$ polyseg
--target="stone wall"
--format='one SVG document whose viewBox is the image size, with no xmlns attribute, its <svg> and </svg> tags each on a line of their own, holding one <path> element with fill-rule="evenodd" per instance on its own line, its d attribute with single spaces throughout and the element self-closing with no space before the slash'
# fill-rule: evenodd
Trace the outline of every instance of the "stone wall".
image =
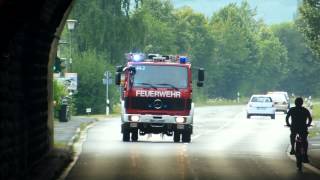
<svg viewBox="0 0 320 180">
<path fill-rule="evenodd" d="M 64 24 L 65 19 L 69 11 L 73 0 L 37 0 L 31 1 L 5 0 L 0 2 L 0 21 L 1 25 L 0 36 L 0 179 L 27 179 L 30 168 L 51 150 L 53 142 L 53 133 L 51 106 L 52 108 L 52 61 L 54 54 L 57 40 Z"/>
</svg>

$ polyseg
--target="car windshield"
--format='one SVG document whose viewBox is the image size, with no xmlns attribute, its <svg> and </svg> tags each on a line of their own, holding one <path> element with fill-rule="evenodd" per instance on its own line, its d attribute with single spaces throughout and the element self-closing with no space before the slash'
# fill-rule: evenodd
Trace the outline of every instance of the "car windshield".
<svg viewBox="0 0 320 180">
<path fill-rule="evenodd" d="M 274 95 L 276 94 L 272 95 L 271 96 L 273 101 L 278 102 L 286 102 L 287 100 L 285 96 L 286 95 L 280 95 L 282 94 Z"/>
<path fill-rule="evenodd" d="M 272 102 L 271 98 L 269 97 L 253 97 L 251 100 L 251 102 Z"/>
<path fill-rule="evenodd" d="M 281 95 L 285 96 L 285 97 L 288 101 L 289 97 L 288 94 L 285 92 L 270 92 L 267 94 L 272 96 L 273 95 L 277 95 L 281 96 Z"/>
<path fill-rule="evenodd" d="M 133 81 L 133 86 L 136 87 L 148 87 L 155 88 L 162 87 L 178 89 L 179 88 L 187 88 L 188 80 L 188 76 L 187 69 L 186 67 L 178 66 L 174 66 L 152 65 L 134 65 L 136 70 Z"/>
</svg>

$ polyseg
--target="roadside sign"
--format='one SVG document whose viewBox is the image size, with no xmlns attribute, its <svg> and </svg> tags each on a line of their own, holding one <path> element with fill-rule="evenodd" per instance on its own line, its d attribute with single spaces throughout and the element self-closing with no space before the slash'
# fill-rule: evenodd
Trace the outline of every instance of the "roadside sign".
<svg viewBox="0 0 320 180">
<path fill-rule="evenodd" d="M 109 85 L 113 83 L 112 79 L 110 78 L 109 77 L 108 81 L 105 79 L 103 79 L 103 83 L 105 86 L 107 82 Z"/>
<path fill-rule="evenodd" d="M 86 108 L 86 112 L 87 114 L 91 113 L 91 108 Z"/>
<path fill-rule="evenodd" d="M 77 86 L 78 82 L 77 73 L 65 73 L 65 84 L 68 90 L 72 90 L 76 91 L 77 90 Z"/>
</svg>

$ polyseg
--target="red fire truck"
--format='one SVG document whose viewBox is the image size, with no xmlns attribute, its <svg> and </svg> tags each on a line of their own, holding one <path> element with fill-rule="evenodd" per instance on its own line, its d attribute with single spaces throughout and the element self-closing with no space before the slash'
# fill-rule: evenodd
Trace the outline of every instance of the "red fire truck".
<svg viewBox="0 0 320 180">
<path fill-rule="evenodd" d="M 123 141 L 137 141 L 139 135 L 152 134 L 157 134 L 161 133 L 173 137 L 174 142 L 190 142 L 193 131 L 193 121 L 194 105 L 192 101 L 192 70 L 198 70 L 198 77 L 197 86 L 203 86 L 204 78 L 204 68 L 191 68 L 191 64 L 186 56 L 164 56 L 157 54 L 140 54 L 130 53 L 125 55 L 128 61 L 125 66 L 118 66 L 115 80 L 117 85 L 120 85 L 121 93 L 121 129 L 123 136 Z"/>
</svg>

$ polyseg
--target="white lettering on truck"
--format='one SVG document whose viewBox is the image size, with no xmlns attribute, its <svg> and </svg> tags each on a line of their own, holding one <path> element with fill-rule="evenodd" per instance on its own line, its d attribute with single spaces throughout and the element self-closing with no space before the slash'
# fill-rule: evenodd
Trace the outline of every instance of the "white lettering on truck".
<svg viewBox="0 0 320 180">
<path fill-rule="evenodd" d="M 139 97 L 152 97 L 157 98 L 155 97 L 164 98 L 181 98 L 181 92 L 177 91 L 149 91 L 141 90 L 137 90 L 136 92 L 136 96 Z"/>
</svg>

